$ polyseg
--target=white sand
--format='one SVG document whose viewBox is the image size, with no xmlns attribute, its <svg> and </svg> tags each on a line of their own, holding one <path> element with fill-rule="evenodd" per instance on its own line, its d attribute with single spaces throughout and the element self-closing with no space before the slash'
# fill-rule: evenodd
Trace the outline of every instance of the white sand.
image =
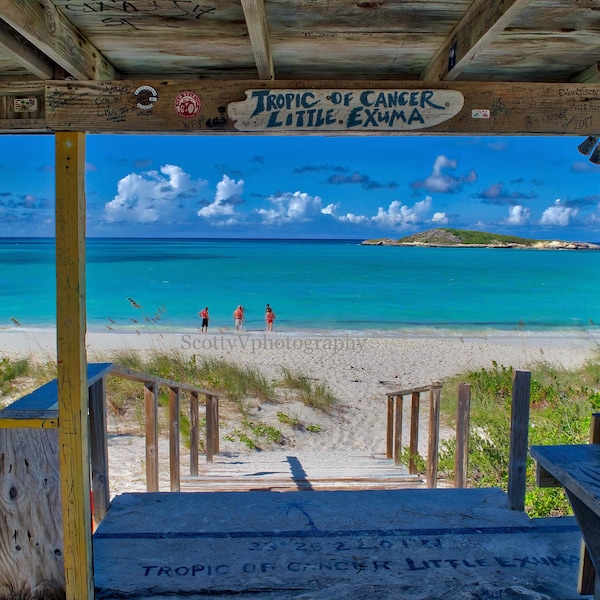
<svg viewBox="0 0 600 600">
<path fill-rule="evenodd" d="M 339 410 L 330 416 L 317 412 L 297 402 L 288 402 L 284 404 L 255 406 L 252 412 L 254 419 L 276 426 L 284 432 L 290 445 L 298 451 L 322 452 L 347 451 L 384 452 L 385 445 L 386 393 L 441 381 L 456 374 L 491 366 L 493 362 L 518 369 L 527 369 L 536 363 L 545 362 L 568 368 L 578 367 L 592 357 L 598 349 L 598 337 L 589 333 L 534 334 L 523 332 L 460 335 L 452 334 L 425 336 L 372 337 L 358 334 L 297 334 L 252 332 L 239 335 L 229 332 L 150 334 L 89 332 L 87 340 L 89 361 L 113 360 L 115 350 L 174 351 L 185 355 L 212 356 L 258 367 L 270 379 L 280 378 L 282 366 L 309 376 L 328 385 L 340 401 Z M 144 457 L 143 441 L 134 438 L 113 437 L 111 441 L 111 480 L 113 493 L 142 485 Z M 55 332 L 51 330 L 24 330 L 14 328 L 0 331 L 0 356 L 16 357 L 27 355 L 50 359 L 55 357 Z M 322 426 L 317 435 L 284 427 L 277 419 L 277 412 L 283 412 L 306 423 Z M 246 450 L 241 444 L 234 445 L 222 439 L 228 430 L 226 425 L 222 434 L 221 450 L 237 452 Z M 119 430 L 116 421 L 111 430 Z M 160 476 L 168 487 L 168 478 Z"/>
</svg>

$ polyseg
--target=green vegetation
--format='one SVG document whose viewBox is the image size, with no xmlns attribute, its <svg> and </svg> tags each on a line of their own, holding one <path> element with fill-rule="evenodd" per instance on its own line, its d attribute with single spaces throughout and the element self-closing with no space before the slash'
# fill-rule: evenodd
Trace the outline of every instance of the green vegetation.
<svg viewBox="0 0 600 600">
<path fill-rule="evenodd" d="M 319 410 L 330 411 L 337 400 L 327 386 L 314 381 L 303 375 L 286 372 L 282 381 L 271 381 L 255 367 L 241 365 L 220 359 L 190 357 L 176 351 L 151 353 L 146 355 L 130 350 L 114 352 L 107 360 L 133 371 L 187 384 L 214 392 L 221 396 L 221 410 L 222 426 L 227 427 L 227 422 L 236 423 L 224 439 L 239 441 L 252 449 L 260 449 L 270 445 L 280 445 L 286 443 L 282 431 L 253 417 L 254 410 L 260 410 L 261 403 L 280 403 L 295 399 Z M 145 418 L 143 387 L 140 382 L 118 377 L 108 377 L 106 385 L 108 410 L 116 417 L 110 420 L 119 433 L 138 433 L 144 430 Z M 0 358 L 0 396 L 6 396 L 5 404 L 22 395 L 55 377 L 55 362 L 36 364 L 27 360 L 12 361 L 7 358 Z M 307 424 L 280 411 L 277 415 L 278 422 L 298 431 L 320 433 L 321 425 Z M 188 395 L 183 393 L 181 403 L 180 430 L 182 442 L 189 445 L 190 429 Z M 168 390 L 162 385 L 159 389 L 159 431 L 164 434 L 168 428 Z M 205 424 L 203 419 L 200 424 L 200 443 L 203 443 Z"/>
<path fill-rule="evenodd" d="M 0 394 L 5 395 L 11 394 L 14 391 L 15 379 L 29 375 L 31 369 L 29 361 L 25 359 L 15 361 L 11 361 L 7 358 L 2 358 L 0 361 Z"/>
<path fill-rule="evenodd" d="M 448 421 L 452 421 L 456 413 L 457 386 L 461 381 L 471 385 L 471 406 L 468 485 L 474 487 L 497 487 L 507 488 L 512 383 L 513 369 L 494 363 L 491 368 L 468 372 L 455 378 L 444 386 L 442 393 L 442 409 Z M 600 381 L 600 363 L 597 359 L 578 371 L 569 371 L 546 364 L 539 364 L 532 369 L 529 445 L 546 445 L 580 443 L 588 443 L 591 414 L 600 407 L 600 393 L 597 388 Z M 534 461 L 529 457 L 527 468 L 526 510 L 532 516 L 542 516 L 571 514 L 570 506 L 561 488 L 536 488 Z M 454 467 L 454 440 L 443 444 L 440 456 L 440 472 L 451 478 Z"/>
<path fill-rule="evenodd" d="M 294 372 L 286 368 L 282 368 L 283 377 L 280 386 L 293 390 L 298 393 L 300 401 L 304 404 L 322 412 L 327 413 L 333 409 L 337 401 L 334 395 L 327 385 L 322 383 L 316 382 L 310 378 L 300 373 Z"/>
<path fill-rule="evenodd" d="M 243 419 L 241 423 L 241 429 L 237 428 L 230 434 L 224 435 L 225 439 L 233 442 L 237 440 L 243 443 L 251 450 L 260 450 L 266 444 L 267 446 L 278 445 L 283 445 L 285 440 L 282 432 L 274 427 L 261 422 L 253 422 L 248 419 Z"/>
<path fill-rule="evenodd" d="M 525 245 L 531 245 L 536 244 L 537 240 L 508 235 L 470 230 L 461 230 L 450 228 L 443 228 L 443 230 L 457 237 L 462 244 L 480 244 L 484 245 L 496 243 L 516 244 Z"/>
<path fill-rule="evenodd" d="M 312 433 L 317 433 L 321 431 L 321 426 L 317 424 L 307 424 L 298 418 L 290 416 L 282 412 L 278 412 L 277 417 L 280 423 L 290 426 L 293 429 L 302 431 L 303 429 Z"/>
</svg>

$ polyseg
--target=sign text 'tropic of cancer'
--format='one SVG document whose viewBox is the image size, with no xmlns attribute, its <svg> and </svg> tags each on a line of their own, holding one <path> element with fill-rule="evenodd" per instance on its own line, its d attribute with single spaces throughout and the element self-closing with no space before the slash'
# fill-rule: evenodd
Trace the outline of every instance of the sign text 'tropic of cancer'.
<svg viewBox="0 0 600 600">
<path fill-rule="evenodd" d="M 339 90 L 325 89 L 303 90 L 282 89 L 278 90 L 246 90 L 246 101 L 229 103 L 228 114 L 239 131 L 266 131 L 396 131 L 420 129 L 431 127 L 447 120 L 459 113 L 464 103 L 464 96 L 459 91 L 426 89 L 408 90 Z"/>
</svg>

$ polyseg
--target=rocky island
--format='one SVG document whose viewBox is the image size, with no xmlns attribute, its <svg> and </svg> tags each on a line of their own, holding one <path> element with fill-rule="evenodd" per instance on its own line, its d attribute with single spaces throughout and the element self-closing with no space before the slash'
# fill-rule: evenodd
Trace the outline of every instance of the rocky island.
<svg viewBox="0 0 600 600">
<path fill-rule="evenodd" d="M 587 242 L 572 242 L 552 240 L 538 240 L 486 232 L 445 228 L 435 228 L 396 240 L 389 238 L 370 239 L 362 241 L 361 245 L 395 246 L 446 247 L 470 247 L 503 248 L 554 249 L 565 250 L 600 250 L 600 245 Z"/>
</svg>

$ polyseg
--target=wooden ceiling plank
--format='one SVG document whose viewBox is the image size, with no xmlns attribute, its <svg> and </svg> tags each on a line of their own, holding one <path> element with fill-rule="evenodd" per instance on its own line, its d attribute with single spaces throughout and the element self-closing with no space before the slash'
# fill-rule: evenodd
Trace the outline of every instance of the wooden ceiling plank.
<svg viewBox="0 0 600 600">
<path fill-rule="evenodd" d="M 440 47 L 420 75 L 420 80 L 455 80 L 476 56 L 490 44 L 532 0 L 475 0 L 471 6 Z"/>
<path fill-rule="evenodd" d="M 600 83 L 600 62 L 592 65 L 575 76 L 571 81 L 578 83 Z"/>
<path fill-rule="evenodd" d="M 241 0 L 249 35 L 255 58 L 259 79 L 264 80 L 274 80 L 275 76 L 270 43 L 268 29 L 264 0 Z"/>
<path fill-rule="evenodd" d="M 55 77 L 54 72 L 54 64 L 48 60 L 46 56 L 25 40 L 13 29 L 3 21 L 0 21 L 0 49 L 8 53 L 14 60 L 40 79 L 52 79 Z"/>
<path fill-rule="evenodd" d="M 40 0 L 36 2 L 24 2 L 16 0 L 3 0 L 0 6 L 0 18 L 4 21 L 43 53 L 77 79 L 115 79 L 118 75 L 117 71 L 93 45 L 82 35 L 50 0 Z"/>
</svg>

